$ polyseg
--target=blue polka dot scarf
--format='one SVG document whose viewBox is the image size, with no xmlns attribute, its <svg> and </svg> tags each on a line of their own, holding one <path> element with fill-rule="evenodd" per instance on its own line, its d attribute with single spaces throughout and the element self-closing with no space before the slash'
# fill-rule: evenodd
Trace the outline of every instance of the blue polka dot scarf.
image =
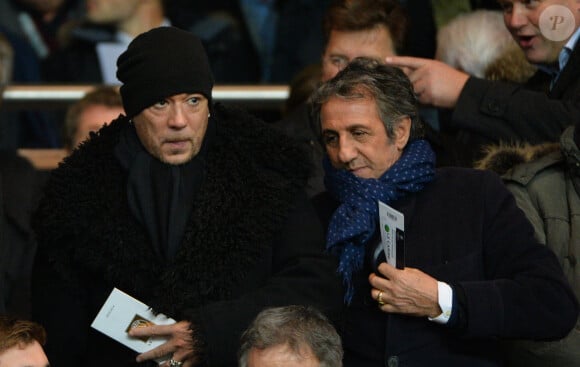
<svg viewBox="0 0 580 367">
<path fill-rule="evenodd" d="M 377 201 L 381 201 L 387 204 L 407 194 L 420 191 L 425 185 L 433 179 L 435 172 L 435 155 L 427 141 L 423 140 L 415 140 L 406 147 L 401 157 L 378 179 L 366 179 L 360 178 L 345 170 L 333 168 L 326 156 L 324 160 L 325 178 L 326 189 L 337 198 L 341 203 L 332 216 L 329 225 L 327 236 L 327 249 L 340 258 L 338 271 L 342 276 L 346 287 L 345 302 L 350 305 L 354 292 L 352 281 L 352 274 L 362 268 L 365 255 L 365 245 L 372 237 L 378 225 L 379 218 Z"/>
</svg>

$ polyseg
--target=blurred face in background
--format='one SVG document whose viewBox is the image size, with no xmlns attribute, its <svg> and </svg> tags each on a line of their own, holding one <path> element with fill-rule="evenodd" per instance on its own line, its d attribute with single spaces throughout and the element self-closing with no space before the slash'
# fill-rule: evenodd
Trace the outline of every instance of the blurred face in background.
<svg viewBox="0 0 580 367">
<path fill-rule="evenodd" d="M 81 113 L 78 118 L 77 130 L 72 140 L 72 148 L 76 148 L 78 145 L 89 137 L 89 133 L 99 130 L 103 125 L 108 123 L 117 118 L 120 114 L 124 114 L 124 109 L 121 107 L 115 107 L 95 104 L 87 107 Z"/>
<path fill-rule="evenodd" d="M 371 29 L 358 31 L 345 31 L 331 30 L 329 37 L 322 59 L 322 82 L 331 79 L 353 59 L 357 57 L 367 57 L 382 61 L 388 56 L 396 55 L 395 47 L 389 31 L 384 25 L 379 25 Z"/>
<path fill-rule="evenodd" d="M 146 0 L 86 0 L 86 16 L 89 21 L 99 24 L 115 24 L 126 20 L 134 15 L 140 2 Z"/>
<path fill-rule="evenodd" d="M 540 23 L 540 18 L 542 13 L 554 5 L 562 6 L 569 9 L 574 19 L 577 28 L 580 23 L 580 1 L 576 0 L 546 0 L 542 1 L 536 0 L 498 0 L 503 10 L 505 24 L 514 39 L 524 52 L 526 58 L 530 63 L 539 64 L 550 64 L 558 60 L 558 55 L 570 37 L 560 41 L 555 41 L 545 37 L 541 30 Z M 570 14 L 556 10 L 557 14 L 560 13 L 571 18 Z M 558 9 L 555 6 L 552 10 Z"/>
</svg>

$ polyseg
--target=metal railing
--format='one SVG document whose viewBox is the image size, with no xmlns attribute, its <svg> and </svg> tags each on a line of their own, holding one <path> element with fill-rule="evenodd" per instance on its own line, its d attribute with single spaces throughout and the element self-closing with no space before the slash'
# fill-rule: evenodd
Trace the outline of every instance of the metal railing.
<svg viewBox="0 0 580 367">
<path fill-rule="evenodd" d="M 3 94 L 2 108 L 10 109 L 33 108 L 61 108 L 81 98 L 96 85 L 7 85 Z M 285 85 L 216 85 L 213 90 L 212 96 L 215 101 L 226 103 L 235 103 L 253 108 L 268 109 L 278 109 L 282 107 L 289 94 L 289 88 Z"/>
<path fill-rule="evenodd" d="M 4 91 L 1 108 L 6 110 L 29 109 L 51 109 L 64 108 L 83 97 L 87 92 L 93 89 L 96 85 L 7 85 Z M 266 85 L 262 86 L 250 85 L 223 86 L 219 85 L 214 87 L 212 95 L 214 101 L 226 103 L 234 103 L 251 108 L 261 110 L 280 110 L 288 97 L 289 89 L 286 85 Z M 19 149 L 18 153 L 29 160 L 36 168 L 42 170 L 55 168 L 67 153 L 62 149 Z"/>
</svg>

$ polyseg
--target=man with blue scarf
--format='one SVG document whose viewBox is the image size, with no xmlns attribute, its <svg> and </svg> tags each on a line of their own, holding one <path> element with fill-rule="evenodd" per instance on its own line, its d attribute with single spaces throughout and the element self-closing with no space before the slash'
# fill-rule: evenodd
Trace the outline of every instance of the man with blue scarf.
<svg viewBox="0 0 580 367">
<path fill-rule="evenodd" d="M 460 168 L 435 169 L 435 156 L 428 143 L 421 139 L 421 123 L 418 118 L 416 97 L 411 83 L 401 70 L 359 57 L 335 77 L 321 86 L 311 98 L 320 126 L 322 143 L 326 151 L 324 166 L 327 191 L 314 199 L 321 217 L 327 224 L 327 249 L 341 259 L 338 269 L 345 283 L 345 312 L 341 329 L 345 352 L 344 366 L 501 366 L 502 358 L 499 339 L 514 338 L 545 340 L 562 338 L 573 327 L 578 313 L 578 304 L 554 255 L 535 240 L 532 228 L 499 178 L 492 173 Z M 403 214 L 405 226 L 405 267 L 399 269 L 386 263 L 380 236 L 378 202 L 382 202 Z"/>
</svg>

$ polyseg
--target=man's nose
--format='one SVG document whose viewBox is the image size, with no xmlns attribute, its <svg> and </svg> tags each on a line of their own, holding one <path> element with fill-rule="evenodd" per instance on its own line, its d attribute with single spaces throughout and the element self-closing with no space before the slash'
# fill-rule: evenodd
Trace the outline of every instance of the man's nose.
<svg viewBox="0 0 580 367">
<path fill-rule="evenodd" d="M 512 12 L 504 14 L 504 19 L 506 26 L 510 29 L 516 30 L 528 24 L 528 14 L 527 9 L 525 9 L 524 5 L 517 2 L 513 4 Z"/>
<path fill-rule="evenodd" d="M 187 112 L 185 111 L 185 107 L 178 104 L 176 104 L 171 107 L 171 112 L 169 117 L 168 124 L 171 128 L 180 129 L 187 125 Z"/>
<path fill-rule="evenodd" d="M 338 154 L 338 158 L 342 164 L 347 164 L 356 158 L 357 154 L 357 150 L 353 142 L 346 138 L 340 138 L 339 145 Z"/>
</svg>

